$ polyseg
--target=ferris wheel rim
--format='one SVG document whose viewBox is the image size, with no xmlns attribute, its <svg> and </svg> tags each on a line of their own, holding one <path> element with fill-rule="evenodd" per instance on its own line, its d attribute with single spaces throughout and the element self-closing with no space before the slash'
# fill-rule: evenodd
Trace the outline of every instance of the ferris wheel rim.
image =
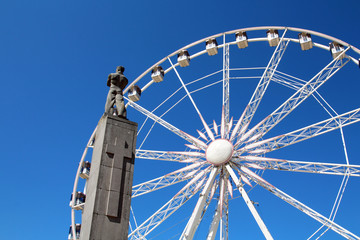
<svg viewBox="0 0 360 240">
<path fill-rule="evenodd" d="M 333 42 L 336 42 L 351 49 L 360 56 L 360 50 L 354 46 L 340 39 L 333 37 L 332 36 L 308 29 L 292 27 L 278 26 L 259 26 L 257 27 L 250 27 L 227 31 L 225 32 L 216 34 L 206 37 L 182 47 L 163 58 L 154 64 L 149 68 L 142 73 L 124 89 L 124 94 L 128 92 L 131 87 L 132 87 L 139 81 L 155 67 L 159 65 L 171 57 L 177 54 L 182 50 L 186 50 L 194 46 L 205 42 L 209 39 L 228 35 L 243 31 L 243 32 L 256 31 L 269 30 L 269 29 L 290 31 L 300 33 L 308 33 L 315 36 L 326 39 Z M 314 46 L 320 48 L 328 50 L 329 48 L 325 46 L 314 42 Z M 360 59 L 356 59 L 350 56 L 352 58 L 353 62 L 360 66 Z M 258 39 L 258 41 L 267 41 L 266 37 L 261 39 Z M 221 45 L 217 46 L 220 48 L 224 47 L 222 43 Z M 287 38 L 295 41 L 298 39 L 291 38 Z M 144 88 L 146 89 L 150 83 L 150 81 Z M 201 52 L 203 55 L 206 51 L 205 50 Z M 235 41 L 231 43 L 234 44 Z M 171 70 L 171 66 L 169 69 Z M 248 39 L 251 40 L 251 38 Z M 177 66 L 177 64 L 174 65 Z"/>
</svg>

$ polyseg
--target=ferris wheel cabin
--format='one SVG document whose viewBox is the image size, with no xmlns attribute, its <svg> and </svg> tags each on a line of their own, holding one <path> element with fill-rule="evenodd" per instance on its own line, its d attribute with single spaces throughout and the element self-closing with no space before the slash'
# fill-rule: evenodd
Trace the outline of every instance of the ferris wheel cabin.
<svg viewBox="0 0 360 240">
<path fill-rule="evenodd" d="M 182 50 L 178 55 L 178 59 L 177 57 L 178 62 L 181 67 L 185 67 L 189 66 L 190 62 L 190 56 L 187 50 Z"/>
<path fill-rule="evenodd" d="M 270 46 L 272 47 L 277 46 L 280 41 L 279 38 L 278 30 L 271 29 L 266 32 L 267 34 L 267 38 Z"/>
<path fill-rule="evenodd" d="M 236 37 L 236 41 L 238 48 L 242 49 L 248 47 L 248 38 L 246 32 L 242 32 L 242 31 L 240 32 L 236 32 L 235 37 Z"/>
<path fill-rule="evenodd" d="M 76 224 L 75 227 L 76 239 L 80 239 L 80 236 L 81 224 Z M 72 228 L 71 224 L 69 230 L 68 240 L 73 240 Z"/>
<path fill-rule="evenodd" d="M 155 66 L 152 70 L 152 72 L 151 77 L 153 81 L 159 83 L 157 82 L 162 82 L 164 77 L 164 71 L 162 67 L 160 66 Z"/>
<path fill-rule="evenodd" d="M 218 44 L 215 38 L 212 38 L 206 41 L 206 50 L 209 56 L 212 56 L 218 54 Z"/>
</svg>

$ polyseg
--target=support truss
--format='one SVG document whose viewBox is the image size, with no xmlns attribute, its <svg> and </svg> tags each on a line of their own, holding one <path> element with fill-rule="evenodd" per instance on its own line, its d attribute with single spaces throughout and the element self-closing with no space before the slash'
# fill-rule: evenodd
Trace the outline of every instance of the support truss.
<svg viewBox="0 0 360 240">
<path fill-rule="evenodd" d="M 136 150 L 135 158 L 146 159 L 156 160 L 165 161 L 180 162 L 188 159 L 190 157 L 183 154 L 176 153 L 164 151 L 143 150 L 142 150 L 138 149 L 139 150 Z"/>
<path fill-rule="evenodd" d="M 273 240 L 273 238 L 270 233 L 265 224 L 262 220 L 260 216 L 254 206 L 246 192 L 242 186 L 240 181 L 233 170 L 230 165 L 227 165 L 226 168 L 237 187 L 244 200 L 252 214 L 257 223 L 261 230 L 267 240 Z"/>
<path fill-rule="evenodd" d="M 124 97 L 128 102 L 128 104 L 136 110 L 148 117 L 150 118 L 172 132 L 177 135 L 196 146 L 203 149 L 206 144 L 201 144 L 201 141 L 196 139 L 190 135 L 185 133 L 169 123 L 154 114 L 155 113 L 150 112 L 144 108 L 132 101 L 131 101 L 125 97 Z"/>
<path fill-rule="evenodd" d="M 273 76 L 288 45 L 289 40 L 284 40 L 284 36 L 287 30 L 285 30 L 280 41 L 275 50 L 262 76 L 249 102 L 247 107 L 246 107 L 244 116 L 241 122 L 241 127 L 236 129 L 240 130 L 245 126 L 249 124 L 256 111 L 257 108 L 260 103 L 269 84 Z"/>
<path fill-rule="evenodd" d="M 214 136 L 212 132 L 207 124 L 204 119 L 201 113 L 191 95 L 186 85 L 183 81 L 175 67 L 172 62 L 170 58 L 168 58 L 169 61 L 173 69 L 182 85 L 182 86 L 186 92 L 188 97 L 192 103 L 201 120 L 204 127 L 207 133 L 212 140 L 215 140 Z"/>
<path fill-rule="evenodd" d="M 248 151 L 251 153 L 251 149 L 256 147 L 258 152 L 265 153 L 294 144 L 298 142 L 306 140 L 317 136 L 337 129 L 360 121 L 360 108 L 348 112 L 337 116 L 303 128 L 294 131 L 286 134 L 275 137 L 250 144 L 239 150 L 240 155 L 243 151 Z"/>
<path fill-rule="evenodd" d="M 214 240 L 216 236 L 216 235 L 220 220 L 220 201 L 218 201 L 218 204 L 215 212 L 213 218 L 212 222 L 210 226 L 209 232 L 207 236 L 206 240 Z"/>
<path fill-rule="evenodd" d="M 184 237 L 179 239 L 186 240 L 192 240 L 199 224 L 202 216 L 202 213 L 204 209 L 206 201 L 215 179 L 218 173 L 218 168 L 213 168 L 213 169 L 210 174 L 206 184 L 201 193 L 197 203 L 191 216 L 186 227 Z"/>
<path fill-rule="evenodd" d="M 290 113 L 299 105 L 310 96 L 339 70 L 348 63 L 350 59 L 343 60 L 341 57 L 349 48 L 347 48 L 343 53 L 333 60 L 310 80 L 299 89 L 287 100 L 272 113 L 266 119 L 260 126 L 256 126 L 257 128 L 252 135 L 258 135 L 257 140 L 258 139 L 275 126 L 284 118 Z"/>
<path fill-rule="evenodd" d="M 318 213 L 314 210 L 297 200 L 288 195 L 280 190 L 273 186 L 257 180 L 256 178 L 249 176 L 255 182 L 272 193 L 276 196 L 288 203 L 317 221 L 331 229 L 341 235 L 347 239 L 353 239 L 359 240 L 360 238 L 354 234 L 335 223 L 334 222 Z"/>
<path fill-rule="evenodd" d="M 229 44 L 226 44 L 225 41 L 225 36 L 224 34 L 224 38 L 223 57 L 223 105 L 225 117 L 225 125 L 226 127 L 229 122 L 229 106 L 230 108 L 229 99 L 230 90 L 229 77 L 230 73 L 229 68 L 230 61 Z"/>
<path fill-rule="evenodd" d="M 196 168 L 186 169 L 183 171 L 171 173 L 152 180 L 133 186 L 132 191 L 132 198 L 134 198 L 157 190 L 163 188 L 173 185 L 177 183 L 182 182 L 194 176 L 189 173 L 198 170 L 202 167 L 200 166 Z"/>
<path fill-rule="evenodd" d="M 360 165 L 335 164 L 331 163 L 312 162 L 292 161 L 279 161 L 273 160 L 275 161 L 251 161 L 254 163 L 263 168 L 273 170 L 278 170 L 296 172 L 301 172 L 321 174 L 335 175 L 339 175 L 343 176 L 346 175 L 360 177 Z"/>
<path fill-rule="evenodd" d="M 139 239 L 143 239 L 152 231 L 164 221 L 190 199 L 201 189 L 197 187 L 199 181 L 203 180 L 199 179 L 191 184 L 185 189 L 177 194 L 169 201 L 149 218 L 139 226 L 131 233 L 129 234 L 128 238 L 132 240 Z M 203 172 L 206 174 L 208 171 Z"/>
<path fill-rule="evenodd" d="M 228 189 L 227 187 L 229 176 L 228 172 L 225 171 L 222 178 L 220 182 L 221 185 L 220 191 L 224 192 L 223 193 L 223 198 L 221 202 L 222 206 L 222 211 L 220 215 L 220 240 L 228 240 L 228 211 L 229 203 L 228 205 L 229 195 Z M 223 183 L 222 185 L 221 183 L 222 181 Z"/>
</svg>

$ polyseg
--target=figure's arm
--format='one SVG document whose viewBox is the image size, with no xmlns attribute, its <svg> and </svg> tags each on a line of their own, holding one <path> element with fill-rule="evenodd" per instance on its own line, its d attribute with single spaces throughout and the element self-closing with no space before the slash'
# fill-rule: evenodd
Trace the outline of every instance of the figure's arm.
<svg viewBox="0 0 360 240">
<path fill-rule="evenodd" d="M 110 88 L 111 84 L 111 74 L 109 74 L 108 77 L 107 82 L 107 86 L 109 86 Z"/>
</svg>

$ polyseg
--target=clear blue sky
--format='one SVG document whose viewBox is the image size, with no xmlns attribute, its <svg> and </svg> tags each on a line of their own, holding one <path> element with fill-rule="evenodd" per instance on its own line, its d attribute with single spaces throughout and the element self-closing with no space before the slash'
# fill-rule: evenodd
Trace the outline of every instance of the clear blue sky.
<svg viewBox="0 0 360 240">
<path fill-rule="evenodd" d="M 106 77 L 119 65 L 125 65 L 127 78 L 132 80 L 160 59 L 185 45 L 214 34 L 244 27 L 259 26 L 291 26 L 314 30 L 339 38 L 359 48 L 360 44 L 359 24 L 360 2 L 356 0 L 334 1 L 265 1 L 261 0 L 247 1 L 90 1 L 31 1 L 5 0 L 0 3 L 0 100 L 2 115 L 0 120 L 1 132 L 1 166 L 0 177 L 2 214 L 0 219 L 1 239 L 66 239 L 70 221 L 70 209 L 68 204 L 78 163 L 87 141 L 103 112 L 107 92 Z M 286 213 L 292 214 L 297 212 L 282 202 L 279 212 L 275 211 L 265 217 L 276 239 L 289 239 L 291 227 L 317 229 L 315 222 L 303 214 L 286 228 Z M 261 234 L 251 219 L 243 201 L 238 198 L 230 224 L 239 231 L 230 235 L 230 239 L 240 239 L 240 231 L 250 232 L 247 239 L 261 239 Z M 360 196 L 358 192 L 346 200 L 340 222 L 356 234 L 360 234 L 359 228 L 360 224 L 359 218 L 360 210 L 358 202 Z M 258 191 L 254 197 L 267 203 L 271 207 L 272 202 L 280 201 L 264 191 Z M 294 193 L 307 196 L 304 201 L 310 202 L 319 197 L 316 187 L 307 191 Z M 277 177 L 273 180 L 284 189 L 290 176 L 282 173 L 281 178 Z M 360 164 L 355 145 L 351 157 L 353 164 Z M 333 191 L 331 197 L 322 213 L 328 214 L 334 198 Z M 360 180 L 352 178 L 349 188 L 359 189 Z M 319 188 L 333 180 L 330 176 L 318 182 Z M 290 239 L 302 239 L 312 233 L 309 229 L 301 237 L 294 236 Z M 338 101 L 342 102 L 342 97 L 346 92 L 338 91 Z M 355 135 L 348 140 L 354 144 L 359 141 Z M 338 239 L 338 235 L 331 233 L 327 239 Z M 355 97 L 352 106 L 358 107 L 360 102 Z M 296 181 L 301 182 L 304 175 L 296 175 Z M 336 178 L 333 183 L 339 185 L 342 179 Z M 268 179 L 275 174 L 266 172 Z M 359 131 L 359 124 L 351 128 Z M 271 220 L 278 213 L 281 217 Z M 176 216 L 175 223 L 183 216 Z M 250 235 L 253 227 L 256 235 Z M 148 179 L 156 177 L 151 173 Z M 315 201 L 322 208 L 321 201 Z M 144 179 L 148 172 L 143 171 Z M 333 187 L 335 193 L 339 187 Z M 201 229 L 207 231 L 207 225 Z M 169 239 L 163 236 L 158 239 Z"/>
</svg>

